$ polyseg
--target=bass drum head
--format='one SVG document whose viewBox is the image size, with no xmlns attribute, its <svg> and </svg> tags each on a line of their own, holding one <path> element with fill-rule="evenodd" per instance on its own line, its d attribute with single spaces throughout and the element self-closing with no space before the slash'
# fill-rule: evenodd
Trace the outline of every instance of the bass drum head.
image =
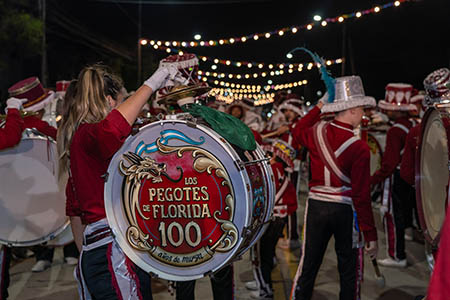
<svg viewBox="0 0 450 300">
<path fill-rule="evenodd" d="M 0 151 L 0 243 L 12 246 L 29 246 L 41 244 L 53 238 L 68 226 L 68 219 L 65 215 L 65 179 L 58 182 L 57 177 L 58 168 L 56 143 L 27 129 L 20 143 L 14 147 Z"/>
<path fill-rule="evenodd" d="M 239 255 L 242 249 L 248 247 L 248 240 L 253 241 L 258 237 L 263 223 L 270 218 L 273 199 L 268 198 L 269 191 L 273 198 L 273 184 L 268 181 L 271 175 L 256 164 L 245 165 L 241 163 L 243 154 L 251 161 L 256 160 L 259 154 L 255 151 L 238 153 L 229 143 L 208 127 L 180 120 L 167 120 L 149 124 L 141 128 L 137 134 L 129 138 L 113 158 L 108 169 L 108 177 L 105 187 L 105 205 L 108 222 L 120 247 L 131 260 L 144 270 L 164 279 L 179 281 L 195 280 L 218 270 L 230 262 Z M 270 169 L 266 161 L 258 163 L 264 164 Z"/>
<path fill-rule="evenodd" d="M 448 139 L 447 133 L 448 125 L 448 119 L 442 119 L 440 111 L 434 108 L 428 110 L 423 119 L 417 154 L 417 165 L 416 169 L 418 173 L 416 177 L 416 192 L 419 218 L 425 237 L 431 244 L 437 246 L 439 239 L 440 231 L 444 221 L 448 194 L 449 173 L 448 164 L 449 160 Z"/>
<path fill-rule="evenodd" d="M 381 168 L 382 156 L 383 151 L 382 150 L 380 145 L 378 141 L 374 135 L 369 133 L 368 135 L 367 142 L 370 152 L 370 175 L 372 176 L 377 170 Z"/>
</svg>

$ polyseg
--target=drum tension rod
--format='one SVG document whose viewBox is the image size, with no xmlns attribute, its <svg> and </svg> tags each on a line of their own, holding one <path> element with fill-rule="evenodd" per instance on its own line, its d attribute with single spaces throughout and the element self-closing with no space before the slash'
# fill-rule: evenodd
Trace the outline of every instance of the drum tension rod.
<svg viewBox="0 0 450 300">
<path fill-rule="evenodd" d="M 106 182 L 107 182 L 109 177 L 109 173 L 107 171 L 105 174 L 101 175 L 101 178 L 103 178 L 106 184 Z"/>
<path fill-rule="evenodd" d="M 264 159 L 255 160 L 246 162 L 238 161 L 239 164 L 243 166 L 251 165 L 256 164 L 260 162 L 268 161 L 271 159 L 269 158 L 262 158 Z"/>
</svg>

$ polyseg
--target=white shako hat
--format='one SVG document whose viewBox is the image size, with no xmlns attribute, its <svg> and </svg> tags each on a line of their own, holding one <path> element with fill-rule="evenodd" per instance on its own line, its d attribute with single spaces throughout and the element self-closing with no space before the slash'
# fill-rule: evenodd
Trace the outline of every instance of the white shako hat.
<svg viewBox="0 0 450 300">
<path fill-rule="evenodd" d="M 302 118 L 305 114 L 303 107 L 304 102 L 303 101 L 299 99 L 292 98 L 282 102 L 282 104 L 278 107 L 278 111 L 282 111 L 281 112 L 285 109 L 289 109 L 293 111 Z"/>
<path fill-rule="evenodd" d="M 417 110 L 417 107 L 411 103 L 411 97 L 413 93 L 413 87 L 411 84 L 401 83 L 389 83 L 386 87 L 385 98 L 384 100 L 380 100 L 378 104 L 379 108 L 389 111 L 410 111 Z"/>
<path fill-rule="evenodd" d="M 360 76 L 346 76 L 344 77 L 339 77 L 335 79 L 335 96 L 333 102 L 325 103 L 322 109 L 321 108 L 322 113 L 337 112 L 343 111 L 352 108 L 361 106 L 370 107 L 376 107 L 376 102 L 374 98 L 369 96 L 365 96 L 363 85 Z"/>
</svg>

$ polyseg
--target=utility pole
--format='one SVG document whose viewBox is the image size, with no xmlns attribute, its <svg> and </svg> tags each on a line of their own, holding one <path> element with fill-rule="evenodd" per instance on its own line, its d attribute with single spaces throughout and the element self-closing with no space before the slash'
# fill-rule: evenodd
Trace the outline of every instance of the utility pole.
<svg viewBox="0 0 450 300">
<path fill-rule="evenodd" d="M 42 46 L 41 65 L 41 81 L 44 87 L 48 87 L 47 63 L 47 59 L 46 38 L 46 0 L 40 0 L 41 14 L 42 21 L 43 25 Z"/>
<path fill-rule="evenodd" d="M 347 61 L 346 56 L 346 50 L 347 36 L 346 23 L 342 24 L 342 34 L 343 38 L 342 43 L 342 55 L 343 61 L 341 65 L 341 76 L 345 76 L 346 62 Z"/>
<path fill-rule="evenodd" d="M 142 83 L 142 57 L 141 40 L 142 34 L 141 29 L 142 31 L 142 5 L 141 1 L 139 1 L 138 8 L 138 37 L 137 41 L 138 45 L 137 44 L 138 56 L 138 66 L 137 83 L 137 87 L 139 87 Z"/>
</svg>

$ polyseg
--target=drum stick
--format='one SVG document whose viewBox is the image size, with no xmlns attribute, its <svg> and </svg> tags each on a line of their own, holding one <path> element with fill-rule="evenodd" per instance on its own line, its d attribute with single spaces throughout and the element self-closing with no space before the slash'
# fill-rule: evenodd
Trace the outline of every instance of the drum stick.
<svg viewBox="0 0 450 300">
<path fill-rule="evenodd" d="M 269 138 L 274 136 L 278 135 L 277 131 L 273 131 L 273 132 L 268 133 L 261 136 L 263 139 Z"/>
<path fill-rule="evenodd" d="M 374 267 L 375 273 L 375 277 L 377 285 L 381 288 L 384 288 L 385 286 L 385 279 L 384 275 L 380 272 L 376 259 L 371 259 L 371 261 Z"/>
</svg>

